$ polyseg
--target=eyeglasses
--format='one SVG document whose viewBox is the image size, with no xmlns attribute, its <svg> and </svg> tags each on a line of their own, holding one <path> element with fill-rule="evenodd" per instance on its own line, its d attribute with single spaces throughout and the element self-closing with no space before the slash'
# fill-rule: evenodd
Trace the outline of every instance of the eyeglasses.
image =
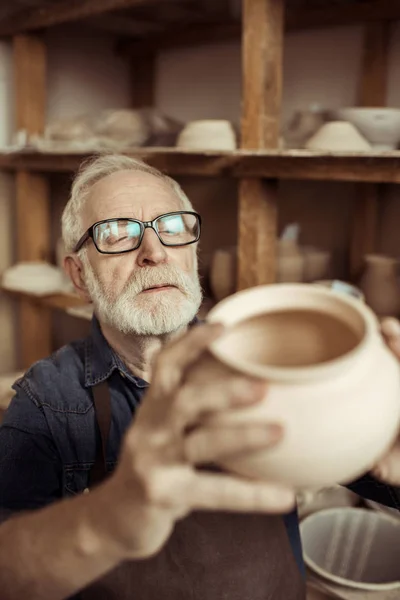
<svg viewBox="0 0 400 600">
<path fill-rule="evenodd" d="M 125 218 L 119 218 L 109 219 L 97 222 L 88 229 L 75 246 L 74 252 L 78 252 L 88 239 L 92 238 L 98 252 L 105 254 L 118 254 L 132 251 L 140 247 L 146 227 L 154 230 L 160 241 L 164 246 L 185 246 L 196 242 L 200 239 L 201 225 L 201 218 L 198 213 L 186 211 L 178 211 L 164 214 L 157 217 L 152 221 L 144 222 L 135 219 Z"/>
</svg>

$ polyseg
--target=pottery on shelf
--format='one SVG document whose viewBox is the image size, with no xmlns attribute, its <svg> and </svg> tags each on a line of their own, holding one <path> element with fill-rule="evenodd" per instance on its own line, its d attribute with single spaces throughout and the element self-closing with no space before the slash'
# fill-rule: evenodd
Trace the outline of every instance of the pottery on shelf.
<svg viewBox="0 0 400 600">
<path fill-rule="evenodd" d="M 63 272 L 55 266 L 43 261 L 33 261 L 31 262 L 24 262 L 18 263 L 6 269 L 3 274 L 2 283 L 3 287 L 12 290 L 31 293 L 39 296 L 52 294 L 62 292 L 65 287 L 65 281 Z"/>
<path fill-rule="evenodd" d="M 304 559 L 306 564 L 312 572 L 338 586 L 373 592 L 380 592 L 379 598 L 400 598 L 400 563 L 398 559 L 400 552 L 400 521 L 381 513 L 357 508 L 338 508 L 318 512 L 304 519 L 300 524 L 300 528 Z M 389 590 L 398 590 L 396 596 L 389 594 Z M 367 594 L 359 597 L 366 598 Z"/>
<path fill-rule="evenodd" d="M 395 317 L 399 315 L 400 311 L 400 293 L 398 269 L 399 264 L 397 259 L 387 256 L 375 254 L 365 255 L 365 269 L 359 284 L 361 289 L 364 294 L 366 302 L 379 317 Z"/>
<path fill-rule="evenodd" d="M 234 293 L 236 289 L 236 285 L 237 251 L 236 247 L 230 247 L 228 248 L 221 248 L 215 251 L 211 259 L 210 272 L 210 285 L 214 298 L 219 301 Z"/>
<path fill-rule="evenodd" d="M 304 261 L 304 257 L 299 245 L 298 240 L 300 232 L 299 224 L 295 223 L 286 226 L 277 244 L 277 283 L 297 283 L 303 281 Z"/>
<path fill-rule="evenodd" d="M 385 345 L 380 334 L 378 320 L 369 308 L 357 300 L 321 287 L 305 284 L 277 284 L 257 287 L 237 293 L 221 302 L 210 311 L 207 321 L 224 323 L 227 331 L 209 347 L 209 351 L 188 374 L 188 380 L 196 382 L 226 380 L 239 374 L 260 378 L 269 382 L 265 400 L 249 408 L 221 412 L 206 419 L 209 425 L 217 427 L 235 424 L 277 422 L 282 424 L 285 432 L 284 438 L 276 447 L 221 461 L 222 467 L 240 475 L 261 480 L 285 482 L 299 489 L 329 486 L 350 481 L 367 472 L 388 449 L 398 434 L 400 417 L 400 370 L 398 362 Z"/>
<path fill-rule="evenodd" d="M 305 144 L 306 148 L 313 151 L 342 152 L 367 152 L 371 150 L 371 146 L 368 142 L 351 123 L 344 121 L 333 121 L 324 124 Z"/>
<path fill-rule="evenodd" d="M 347 121 L 355 126 L 360 132 L 370 143 L 373 149 L 383 151 L 390 151 L 396 149 L 400 141 L 400 110 L 392 108 L 373 108 L 355 107 L 353 108 L 345 108 L 335 111 L 335 117 L 341 120 Z"/>
<path fill-rule="evenodd" d="M 177 146 L 182 148 L 202 150 L 233 150 L 237 147 L 235 131 L 230 121 L 224 120 L 199 120 L 189 122 L 181 131 L 177 139 Z"/>
<path fill-rule="evenodd" d="M 314 285 L 325 287 L 337 292 L 350 295 L 350 296 L 358 299 L 363 302 L 365 302 L 365 298 L 363 292 L 357 287 L 347 282 L 339 280 L 319 280 L 311 283 Z"/>
<path fill-rule="evenodd" d="M 304 274 L 303 280 L 306 282 L 311 282 L 329 277 L 331 262 L 331 254 L 329 251 L 323 250 L 309 246 L 302 247 L 302 251 L 304 258 Z"/>
<path fill-rule="evenodd" d="M 284 131 L 284 136 L 285 146 L 288 148 L 302 148 L 308 139 L 318 131 L 325 121 L 324 113 L 316 106 L 311 106 L 309 109 L 296 111 L 293 115 Z"/>
</svg>

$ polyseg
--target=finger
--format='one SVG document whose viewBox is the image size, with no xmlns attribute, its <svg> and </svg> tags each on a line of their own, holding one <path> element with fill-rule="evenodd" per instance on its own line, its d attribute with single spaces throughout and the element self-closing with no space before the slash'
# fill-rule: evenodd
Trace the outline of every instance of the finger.
<svg viewBox="0 0 400 600">
<path fill-rule="evenodd" d="M 382 321 L 381 328 L 382 332 L 386 337 L 391 338 L 400 338 L 400 324 L 398 320 L 394 318 L 387 318 Z"/>
<path fill-rule="evenodd" d="M 161 398 L 156 410 L 146 410 L 146 421 L 155 428 L 162 427 L 167 427 L 174 431 L 182 431 L 188 427 L 198 424 L 209 414 L 227 410 L 250 406 L 266 398 L 268 387 L 265 381 L 240 376 L 200 384 L 188 383 L 183 385 L 179 392 L 171 395 L 169 400 L 165 397 Z"/>
<path fill-rule="evenodd" d="M 266 396 L 268 387 L 267 382 L 244 377 L 234 377 L 201 385 L 197 384 L 187 384 L 182 387 L 171 407 L 170 416 L 173 426 L 181 429 L 198 423 L 209 415 L 219 412 L 247 407 L 263 400 Z"/>
<path fill-rule="evenodd" d="M 392 318 L 387 318 L 382 322 L 381 327 L 382 332 L 387 344 L 394 354 L 400 359 L 400 323 L 396 319 Z"/>
<path fill-rule="evenodd" d="M 265 449 L 273 446 L 281 440 L 283 433 L 282 427 L 277 424 L 269 424 L 267 425 L 235 426 L 220 428 L 200 428 L 194 431 L 187 436 L 184 442 L 184 451 L 185 459 L 190 463 L 196 465 L 217 462 L 222 459 L 239 454 Z"/>
<path fill-rule="evenodd" d="M 190 506 L 191 510 L 209 510 L 243 512 L 279 513 L 283 514 L 293 509 L 295 505 L 295 491 L 278 484 L 249 481 L 226 475 L 214 475 L 201 473 L 195 476 L 187 492 L 187 501 Z"/>
<path fill-rule="evenodd" d="M 378 464 L 373 471 L 373 475 L 382 481 L 391 485 L 400 486 L 400 443 L 397 443 L 392 449 Z"/>
<path fill-rule="evenodd" d="M 185 370 L 198 359 L 214 340 L 218 338 L 224 331 L 224 327 L 221 324 L 216 323 L 212 324 L 205 324 L 194 327 L 186 334 L 173 342 L 160 353 L 155 362 L 153 380 L 161 385 L 165 393 L 171 393 L 179 384 L 183 378 Z"/>
</svg>

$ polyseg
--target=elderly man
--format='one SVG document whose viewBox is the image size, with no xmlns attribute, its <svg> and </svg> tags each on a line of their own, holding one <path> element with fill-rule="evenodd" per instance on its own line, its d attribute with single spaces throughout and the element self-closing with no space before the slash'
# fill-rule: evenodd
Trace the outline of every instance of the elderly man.
<svg viewBox="0 0 400 600">
<path fill-rule="evenodd" d="M 197 247 L 202 222 L 178 184 L 140 161 L 120 156 L 101 157 L 84 167 L 76 178 L 63 217 L 63 237 L 69 252 L 65 267 L 80 296 L 93 304 L 95 316 L 90 337 L 65 347 L 33 366 L 15 386 L 16 394 L 0 430 L 0 498 L 6 521 L 0 527 L 0 586 L 2 599 L 53 600 L 76 596 L 87 599 L 186 600 L 193 598 L 212 600 L 299 600 L 304 598 L 304 582 L 294 492 L 279 485 L 247 481 L 209 467 L 221 457 L 277 444 L 283 433 L 278 423 L 213 431 L 200 424 L 202 413 L 257 403 L 265 393 L 265 384 L 244 378 L 194 389 L 186 382 L 187 372 L 222 330 L 219 326 L 193 326 L 202 297 L 197 270 Z M 376 500 L 392 504 L 395 488 L 374 485 L 367 476 L 353 487 Z M 398 465 L 396 449 L 388 459 Z"/>
</svg>

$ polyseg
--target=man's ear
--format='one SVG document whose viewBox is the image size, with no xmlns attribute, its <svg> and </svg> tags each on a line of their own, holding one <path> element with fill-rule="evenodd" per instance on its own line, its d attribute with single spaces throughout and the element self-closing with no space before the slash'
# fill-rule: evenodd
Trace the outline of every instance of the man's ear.
<svg viewBox="0 0 400 600">
<path fill-rule="evenodd" d="M 90 303 L 92 302 L 86 286 L 84 275 L 83 265 L 81 259 L 76 255 L 67 255 L 64 259 L 64 267 L 65 271 L 73 284 L 76 291 L 80 298 L 82 298 L 85 302 Z"/>
</svg>

